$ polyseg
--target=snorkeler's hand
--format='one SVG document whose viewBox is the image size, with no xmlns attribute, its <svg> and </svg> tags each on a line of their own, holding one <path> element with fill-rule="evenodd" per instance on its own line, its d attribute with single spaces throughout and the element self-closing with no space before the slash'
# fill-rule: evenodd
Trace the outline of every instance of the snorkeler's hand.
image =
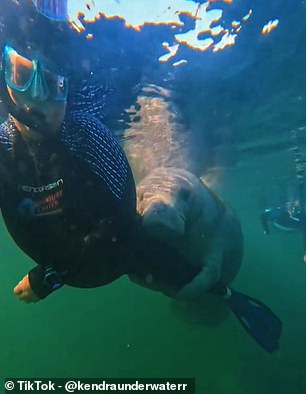
<svg viewBox="0 0 306 394">
<path fill-rule="evenodd" d="M 20 301 L 23 301 L 27 303 L 35 303 L 41 300 L 40 299 L 40 298 L 36 296 L 31 287 L 29 280 L 29 275 L 27 274 L 18 284 L 14 289 L 14 293 Z"/>
</svg>

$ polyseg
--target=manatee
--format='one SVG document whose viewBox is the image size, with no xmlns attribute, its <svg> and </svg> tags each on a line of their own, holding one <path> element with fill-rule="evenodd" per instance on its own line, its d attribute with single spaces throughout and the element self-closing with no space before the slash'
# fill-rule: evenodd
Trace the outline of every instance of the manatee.
<svg viewBox="0 0 306 394">
<path fill-rule="evenodd" d="M 167 295 L 184 300 L 193 300 L 203 297 L 216 283 L 221 282 L 227 285 L 235 278 L 241 266 L 243 255 L 243 237 L 239 220 L 237 214 L 232 208 L 213 193 L 204 182 L 187 170 L 174 167 L 163 167 L 155 169 L 140 182 L 137 187 L 137 209 L 141 219 L 141 236 L 138 241 L 137 266 L 129 278 L 146 287 L 160 291 Z"/>
</svg>

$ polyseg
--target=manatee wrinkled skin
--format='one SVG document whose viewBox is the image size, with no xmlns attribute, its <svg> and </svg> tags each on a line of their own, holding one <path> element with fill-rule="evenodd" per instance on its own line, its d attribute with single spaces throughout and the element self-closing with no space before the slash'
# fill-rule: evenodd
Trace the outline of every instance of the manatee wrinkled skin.
<svg viewBox="0 0 306 394">
<path fill-rule="evenodd" d="M 227 285 L 235 278 L 241 266 L 243 255 L 243 237 L 238 217 L 234 210 L 219 198 L 198 178 L 187 170 L 170 167 L 161 167 L 154 170 L 137 185 L 137 209 L 142 220 L 141 227 L 141 236 L 138 243 L 137 266 L 134 273 L 129 276 L 132 280 L 146 287 L 160 291 L 170 296 L 188 300 L 196 299 L 206 294 L 216 282 L 221 282 Z"/>
</svg>

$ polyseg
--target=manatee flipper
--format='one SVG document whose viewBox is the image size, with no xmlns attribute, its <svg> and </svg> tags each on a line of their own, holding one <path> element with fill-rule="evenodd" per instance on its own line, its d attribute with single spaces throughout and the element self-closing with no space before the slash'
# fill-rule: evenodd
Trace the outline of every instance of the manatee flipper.
<svg viewBox="0 0 306 394">
<path fill-rule="evenodd" d="M 217 239 L 211 240 L 210 245 L 206 245 L 206 254 L 202 261 L 205 261 L 203 269 L 193 278 L 191 282 L 187 283 L 179 292 L 176 297 L 179 299 L 189 301 L 200 299 L 207 294 L 209 290 L 214 284 L 220 280 L 220 273 L 222 264 L 223 250 L 223 241 L 218 237 L 215 238 Z"/>
<path fill-rule="evenodd" d="M 281 335 L 282 328 L 282 324 L 279 318 L 272 312 L 270 308 L 260 301 L 256 299 L 241 293 L 223 285 L 222 287 L 216 285 L 211 291 L 222 296 L 247 332 L 252 336 L 257 343 L 267 351 L 271 353 L 275 351 L 279 348 L 278 342 Z"/>
</svg>

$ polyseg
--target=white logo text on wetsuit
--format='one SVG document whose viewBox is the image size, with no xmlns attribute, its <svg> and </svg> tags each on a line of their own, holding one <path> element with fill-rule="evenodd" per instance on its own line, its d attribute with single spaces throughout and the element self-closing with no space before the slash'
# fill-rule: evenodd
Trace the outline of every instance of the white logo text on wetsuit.
<svg viewBox="0 0 306 394">
<path fill-rule="evenodd" d="M 19 185 L 19 187 L 23 192 L 27 193 L 31 193 L 31 198 L 27 197 L 21 201 L 27 201 L 28 206 L 27 207 L 28 213 L 30 213 L 32 217 L 38 216 L 53 215 L 58 213 L 62 211 L 63 187 L 64 182 L 62 178 L 61 178 L 56 181 L 46 185 L 38 186 Z"/>
<path fill-rule="evenodd" d="M 39 193 L 49 191 L 60 187 L 64 182 L 62 178 L 56 181 L 49 184 L 48 185 L 38 186 L 37 187 L 25 185 L 20 185 L 21 190 L 25 192 L 34 193 Z"/>
</svg>

